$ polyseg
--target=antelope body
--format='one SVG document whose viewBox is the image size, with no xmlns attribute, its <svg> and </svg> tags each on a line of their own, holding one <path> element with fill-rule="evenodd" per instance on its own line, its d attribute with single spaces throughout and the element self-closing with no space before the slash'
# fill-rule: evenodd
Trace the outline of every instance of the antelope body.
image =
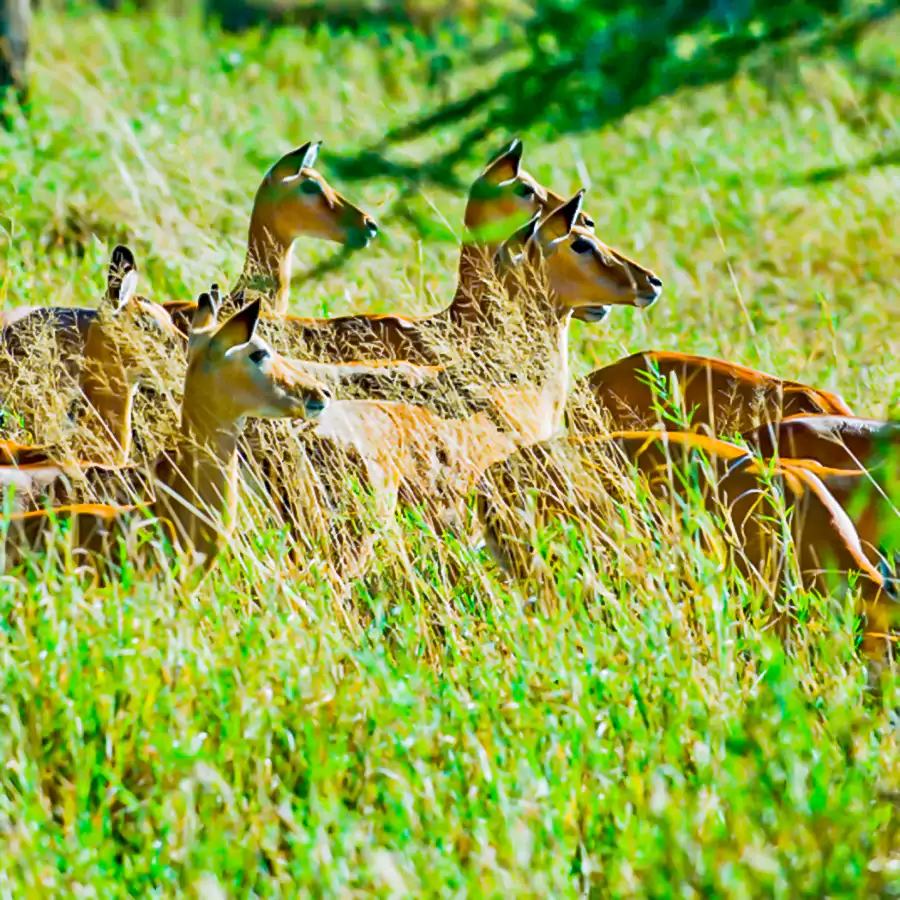
<svg viewBox="0 0 900 900">
<path fill-rule="evenodd" d="M 675 430 L 705 425 L 715 434 L 735 433 L 758 426 L 760 422 L 773 421 L 796 414 L 853 415 L 843 399 L 835 394 L 719 359 L 669 351 L 643 351 L 596 370 L 578 381 L 576 390 L 585 393 L 589 401 L 583 406 L 570 403 L 569 418 L 573 430 L 584 434 L 596 433 L 604 424 L 613 429 L 657 427 L 660 423 Z"/>
<path fill-rule="evenodd" d="M 157 489 L 157 499 L 141 505 L 78 504 L 9 516 L 5 547 L 8 561 L 17 562 L 28 552 L 39 548 L 51 533 L 54 520 L 66 520 L 73 550 L 102 572 L 114 553 L 116 541 L 148 522 L 162 523 L 163 532 L 174 544 L 201 557 L 209 566 L 233 522 L 237 468 L 237 442 L 246 417 L 299 418 L 318 415 L 329 401 L 327 390 L 269 349 L 255 334 L 260 305 L 253 303 L 216 328 L 214 308 L 208 295 L 202 296 L 191 337 L 180 436 L 176 450 L 158 459 L 152 476 Z"/>
<path fill-rule="evenodd" d="M 891 587 L 866 557 L 851 519 L 812 470 L 787 463 L 767 467 L 735 445 L 697 434 L 673 432 L 620 432 L 601 437 L 566 437 L 525 448 L 487 471 L 479 491 L 479 509 L 492 555 L 523 582 L 533 577 L 535 560 L 534 542 L 537 531 L 554 521 L 568 521 L 602 529 L 610 508 L 602 501 L 621 496 L 623 467 L 637 469 L 655 496 L 670 503 L 683 502 L 696 490 L 709 511 L 721 517 L 737 542 L 733 553 L 736 565 L 750 577 L 774 578 L 777 587 L 784 583 L 777 542 L 778 505 L 773 486 L 777 484 L 790 522 L 798 566 L 805 585 L 827 593 L 831 587 L 828 571 L 857 575 L 865 613 L 872 632 L 885 632 L 893 620 L 889 597 Z M 872 637 L 866 645 L 873 651 L 882 646 Z"/>
<path fill-rule="evenodd" d="M 900 466 L 900 423 L 841 415 L 794 415 L 780 420 L 765 423 L 740 435 L 745 442 L 765 458 L 783 457 L 812 459 L 831 469 L 869 469 L 892 459 Z"/>
</svg>

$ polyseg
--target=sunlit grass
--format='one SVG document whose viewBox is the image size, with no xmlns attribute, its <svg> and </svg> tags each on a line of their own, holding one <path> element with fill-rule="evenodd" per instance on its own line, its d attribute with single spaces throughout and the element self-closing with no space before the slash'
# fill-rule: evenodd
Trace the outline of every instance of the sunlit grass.
<svg viewBox="0 0 900 900">
<path fill-rule="evenodd" d="M 8 896 L 224 895 L 445 896 L 623 896 L 808 897 L 869 895 L 898 886 L 896 795 L 900 787 L 891 684 L 873 698 L 854 646 L 850 611 L 813 598 L 818 615 L 784 653 L 742 582 L 687 540 L 635 530 L 618 555 L 587 575 L 575 534 L 557 558 L 558 606 L 532 606 L 477 549 L 438 541 L 410 516 L 384 534 L 372 574 L 343 598 L 318 579 L 284 573 L 284 535 L 241 528 L 218 569 L 192 589 L 135 574 L 123 585 L 88 587 L 55 564 L 0 581 L 0 889 Z M 897 95 L 868 86 L 836 60 L 823 60 L 772 92 L 753 79 L 668 99 L 599 134 L 525 139 L 527 168 L 563 194 L 585 185 L 600 236 L 660 273 L 664 299 L 650 312 L 616 310 L 608 325 L 575 327 L 573 364 L 578 372 L 648 346 L 715 354 L 839 391 L 859 413 L 886 416 L 900 404 L 896 167 L 808 184 L 809 172 L 866 158 L 896 140 Z M 326 141 L 320 161 L 375 143 L 385 131 L 435 103 L 412 46 L 290 32 L 234 38 L 200 30 L 199 19 L 44 13 L 37 19 L 31 117 L 0 136 L 0 298 L 6 304 L 95 304 L 112 244 L 124 238 L 138 253 L 143 292 L 157 299 L 192 298 L 215 278 L 226 284 L 240 272 L 252 193 L 268 163 L 309 138 Z M 338 270 L 306 283 L 301 276 L 335 249 L 303 241 L 293 303 L 296 312 L 434 309 L 451 298 L 464 197 L 427 186 L 409 204 L 431 227 L 426 241 L 400 216 L 390 217 L 376 243 Z M 385 180 L 342 184 L 342 191 L 379 218 L 404 187 Z M 446 133 L 395 153 L 422 160 L 453 142 Z M 484 81 L 486 71 L 461 69 L 449 86 L 453 97 Z M 894 60 L 894 28 L 865 52 Z"/>
</svg>

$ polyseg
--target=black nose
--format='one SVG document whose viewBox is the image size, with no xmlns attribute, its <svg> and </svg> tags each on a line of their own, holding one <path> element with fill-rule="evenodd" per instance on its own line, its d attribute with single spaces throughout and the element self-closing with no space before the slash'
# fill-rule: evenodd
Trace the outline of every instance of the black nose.
<svg viewBox="0 0 900 900">
<path fill-rule="evenodd" d="M 374 237 L 378 231 L 378 226 L 374 219 L 367 216 L 364 219 L 364 228 L 368 233 L 370 237 Z"/>
<path fill-rule="evenodd" d="M 312 417 L 316 416 L 322 413 L 328 405 L 329 398 L 325 396 L 324 391 L 322 396 L 313 397 L 307 398 L 304 404 L 306 414 Z"/>
<path fill-rule="evenodd" d="M 655 288 L 661 288 L 663 285 L 663 281 L 656 276 L 651 274 L 652 275 L 648 275 L 647 280 L 650 285 Z"/>
</svg>

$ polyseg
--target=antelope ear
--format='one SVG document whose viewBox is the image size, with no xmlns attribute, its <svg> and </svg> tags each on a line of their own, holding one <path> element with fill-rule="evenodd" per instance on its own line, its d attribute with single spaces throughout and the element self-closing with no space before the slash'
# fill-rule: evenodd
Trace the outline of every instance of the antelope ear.
<svg viewBox="0 0 900 900">
<path fill-rule="evenodd" d="M 118 298 L 117 309 L 122 309 L 131 302 L 136 296 L 138 281 L 138 274 L 136 270 L 132 269 L 122 279 L 118 289 Z"/>
<path fill-rule="evenodd" d="M 322 141 L 317 141 L 308 143 L 294 152 L 295 157 L 300 158 L 300 163 L 299 168 L 313 168 L 316 162 L 322 145 Z M 301 149 L 303 150 L 302 157 L 300 157 Z"/>
<path fill-rule="evenodd" d="M 252 339 L 255 332 L 260 313 L 260 299 L 257 298 L 235 314 L 219 328 L 212 338 L 210 345 L 210 352 L 218 356 L 222 356 L 235 347 L 246 344 Z"/>
<path fill-rule="evenodd" d="M 129 273 L 137 270 L 135 258 L 131 250 L 123 245 L 117 245 L 113 250 L 108 268 L 107 281 L 107 297 L 118 303 L 123 278 Z"/>
<path fill-rule="evenodd" d="M 521 162 L 524 148 L 521 141 L 516 137 L 511 144 L 489 163 L 483 172 L 481 176 L 491 183 L 498 185 L 513 180 L 518 177 L 521 167 Z"/>
<path fill-rule="evenodd" d="M 581 189 L 578 193 L 547 216 L 539 225 L 537 229 L 537 237 L 543 248 L 551 247 L 568 236 L 571 232 L 579 217 L 585 191 Z"/>
<path fill-rule="evenodd" d="M 280 181 L 296 176 L 301 169 L 313 167 L 317 159 L 322 141 L 308 142 L 307 143 L 286 154 L 274 164 L 270 170 L 268 177 L 276 181 Z"/>
<path fill-rule="evenodd" d="M 885 593 L 893 600 L 900 599 L 900 571 L 896 568 L 900 560 L 896 556 L 894 562 L 893 568 L 883 554 L 880 554 L 877 569 L 883 580 Z"/>
<path fill-rule="evenodd" d="M 209 293 L 204 292 L 199 295 L 195 312 L 191 324 L 191 333 L 202 331 L 207 329 L 216 321 L 217 313 L 217 306 Z"/>
</svg>

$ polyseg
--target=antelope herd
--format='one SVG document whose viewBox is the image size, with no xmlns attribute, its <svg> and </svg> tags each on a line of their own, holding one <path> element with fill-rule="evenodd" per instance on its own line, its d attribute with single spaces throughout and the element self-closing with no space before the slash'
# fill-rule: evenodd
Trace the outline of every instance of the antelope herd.
<svg viewBox="0 0 900 900">
<path fill-rule="evenodd" d="M 836 394 L 716 359 L 651 349 L 614 362 L 569 385 L 569 322 L 601 323 L 614 305 L 649 308 L 661 295 L 662 282 L 652 271 L 601 242 L 583 205 L 583 190 L 568 200 L 545 188 L 522 168 L 522 143 L 516 140 L 487 166 L 470 188 L 456 291 L 448 307 L 423 318 L 365 314 L 313 319 L 288 316 L 293 245 L 299 237 L 315 237 L 363 250 L 377 234 L 376 221 L 334 190 L 315 168 L 320 144 L 307 144 L 276 161 L 255 192 L 244 270 L 228 294 L 214 284 L 193 303 L 177 300 L 159 304 L 138 296 L 138 263 L 122 245 L 112 252 L 105 292 L 96 308 L 33 307 L 11 310 L 4 317 L 0 367 L 11 405 L 17 379 L 30 376 L 38 344 L 51 347 L 61 375 L 77 386 L 83 422 L 97 440 L 90 459 L 73 459 L 63 445 L 0 443 L 0 484 L 6 489 L 3 520 L 6 568 L 21 566 L 62 530 L 76 558 L 90 571 L 109 578 L 126 559 L 139 566 L 168 566 L 175 551 L 189 566 L 210 567 L 236 522 L 240 495 L 268 511 L 285 530 L 292 565 L 308 562 L 315 530 L 325 538 L 322 570 L 344 588 L 366 572 L 377 544 L 400 510 L 415 510 L 435 534 L 484 539 L 496 563 L 529 591 L 552 583 L 554 558 L 541 553 L 540 534 L 564 526 L 595 536 L 591 550 L 614 561 L 617 549 L 609 524 L 630 490 L 640 483 L 654 515 L 688 519 L 686 509 L 709 515 L 716 535 L 705 534 L 749 580 L 760 583 L 777 623 L 790 618 L 781 600 L 794 582 L 829 596 L 850 587 L 859 595 L 864 649 L 872 658 L 885 655 L 894 624 L 899 518 L 892 502 L 900 476 L 900 425 L 856 417 Z M 180 395 L 180 424 L 170 436 L 172 445 L 144 464 L 133 462 L 134 404 L 137 397 L 162 419 Z M 149 351 L 162 355 L 178 371 L 161 392 Z"/>
</svg>

